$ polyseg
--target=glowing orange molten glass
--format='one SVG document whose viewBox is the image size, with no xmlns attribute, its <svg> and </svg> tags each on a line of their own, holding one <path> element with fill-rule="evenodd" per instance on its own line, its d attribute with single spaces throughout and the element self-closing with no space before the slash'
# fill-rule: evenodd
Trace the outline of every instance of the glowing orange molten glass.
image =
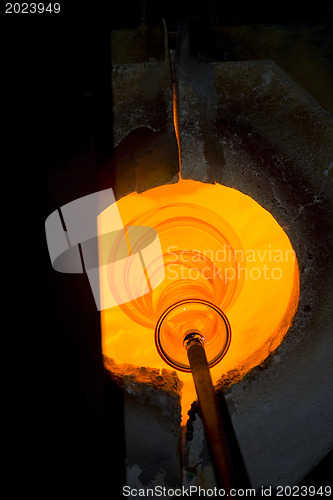
<svg viewBox="0 0 333 500">
<path fill-rule="evenodd" d="M 165 272 L 165 278 L 159 286 L 144 295 L 122 305 L 101 311 L 103 353 L 113 359 L 118 365 L 129 364 L 160 369 L 171 369 L 159 354 L 154 341 L 154 333 L 157 322 L 166 309 L 178 301 L 190 298 L 205 300 L 216 305 L 227 315 L 231 328 L 231 344 L 223 360 L 211 368 L 212 381 L 215 385 L 219 378 L 231 371 L 237 380 L 266 359 L 282 341 L 291 324 L 297 307 L 299 291 L 299 275 L 296 257 L 287 235 L 271 215 L 251 198 L 234 189 L 220 185 L 180 179 L 177 183 L 161 186 L 142 193 L 132 193 L 117 201 L 119 212 L 125 226 L 146 226 L 154 228 L 158 234 L 162 248 Z M 178 376 L 183 381 L 182 402 L 183 420 L 196 396 L 192 374 L 179 371 Z M 101 296 L 110 285 L 108 277 L 101 266 Z M 98 224 L 101 229 L 107 224 L 108 208 L 99 217 Z"/>
</svg>

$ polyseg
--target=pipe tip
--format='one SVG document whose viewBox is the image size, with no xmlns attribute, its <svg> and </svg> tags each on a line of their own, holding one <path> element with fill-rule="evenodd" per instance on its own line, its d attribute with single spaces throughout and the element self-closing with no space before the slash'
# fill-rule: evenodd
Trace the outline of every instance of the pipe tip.
<svg viewBox="0 0 333 500">
<path fill-rule="evenodd" d="M 188 333 L 187 333 L 185 337 L 184 338 L 184 345 L 187 350 L 189 349 L 189 347 L 195 343 L 204 346 L 205 342 L 205 340 L 203 336 L 200 332 L 196 331 L 192 331 Z"/>
</svg>

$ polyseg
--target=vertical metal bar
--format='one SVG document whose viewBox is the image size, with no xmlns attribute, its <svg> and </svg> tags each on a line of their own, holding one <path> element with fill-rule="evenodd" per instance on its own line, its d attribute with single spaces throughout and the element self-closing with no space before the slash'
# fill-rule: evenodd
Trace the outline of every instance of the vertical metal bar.
<svg viewBox="0 0 333 500">
<path fill-rule="evenodd" d="M 194 381 L 205 431 L 207 441 L 215 471 L 217 483 L 229 493 L 232 488 L 236 488 L 236 474 L 228 444 L 228 440 L 219 409 L 214 387 L 212 383 L 209 367 L 202 342 L 198 338 L 194 338 L 187 343 L 187 353 Z"/>
</svg>

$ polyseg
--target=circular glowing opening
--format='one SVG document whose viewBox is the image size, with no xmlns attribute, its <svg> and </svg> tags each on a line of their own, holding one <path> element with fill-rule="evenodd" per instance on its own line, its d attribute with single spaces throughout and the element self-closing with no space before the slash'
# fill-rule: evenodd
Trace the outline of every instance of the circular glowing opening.
<svg viewBox="0 0 333 500">
<path fill-rule="evenodd" d="M 157 231 L 162 249 L 165 277 L 159 286 L 125 304 L 101 311 L 102 339 L 103 353 L 113 359 L 119 366 L 131 365 L 170 370 L 170 364 L 160 356 L 154 340 L 155 328 L 161 316 L 174 304 L 184 300 L 194 299 L 211 303 L 226 314 L 232 331 L 232 340 L 224 358 L 210 369 L 213 384 L 221 383 L 228 384 L 239 381 L 247 372 L 264 361 L 281 343 L 292 322 L 297 308 L 299 292 L 299 276 L 296 256 L 289 239 L 284 231 L 271 214 L 250 197 L 234 189 L 217 184 L 208 184 L 190 180 L 180 180 L 179 182 L 154 188 L 143 193 L 132 193 L 117 201 L 118 210 L 125 226 L 149 226 Z M 182 399 L 183 413 L 187 412 L 196 395 L 191 374 L 179 370 L 178 375 L 183 383 Z M 113 283 L 107 266 L 100 266 L 101 296 L 118 283 Z M 108 208 L 99 217 L 98 222 L 101 232 L 108 232 Z M 159 271 L 153 267 L 147 270 L 147 275 Z M 125 288 L 127 277 L 123 277 Z"/>
</svg>

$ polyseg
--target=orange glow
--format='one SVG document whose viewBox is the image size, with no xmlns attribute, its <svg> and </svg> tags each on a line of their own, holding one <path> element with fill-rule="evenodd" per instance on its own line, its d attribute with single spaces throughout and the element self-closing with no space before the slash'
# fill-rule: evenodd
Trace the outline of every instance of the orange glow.
<svg viewBox="0 0 333 500">
<path fill-rule="evenodd" d="M 173 114 L 173 120 L 178 149 L 179 167 L 179 177 L 181 180 L 181 157 L 180 140 L 179 119 L 177 101 L 177 96 L 175 79 L 173 79 L 172 88 L 172 92 Z"/>
<path fill-rule="evenodd" d="M 265 360 L 280 344 L 292 322 L 297 307 L 299 291 L 299 275 L 296 257 L 288 237 L 272 216 L 251 198 L 234 189 L 217 184 L 209 184 L 180 179 L 178 183 L 161 186 L 142 193 L 132 193 L 116 201 L 124 226 L 146 226 L 154 228 L 158 232 L 164 259 L 165 277 L 162 283 L 148 293 L 125 304 L 101 311 L 103 353 L 114 360 L 118 365 L 129 364 L 160 369 L 170 369 L 169 365 L 158 355 L 154 340 L 154 330 L 160 316 L 172 303 L 189 298 L 198 298 L 214 303 L 227 315 L 231 328 L 231 343 L 227 353 L 220 363 L 211 368 L 213 384 L 232 370 L 233 380 L 237 381 L 251 369 Z M 178 371 L 177 375 L 183 381 L 182 402 L 183 424 L 191 404 L 196 398 L 192 374 Z M 102 265 L 100 274 L 101 296 L 110 285 L 109 278 Z M 101 230 L 108 222 L 108 208 L 99 216 L 98 223 Z"/>
</svg>

